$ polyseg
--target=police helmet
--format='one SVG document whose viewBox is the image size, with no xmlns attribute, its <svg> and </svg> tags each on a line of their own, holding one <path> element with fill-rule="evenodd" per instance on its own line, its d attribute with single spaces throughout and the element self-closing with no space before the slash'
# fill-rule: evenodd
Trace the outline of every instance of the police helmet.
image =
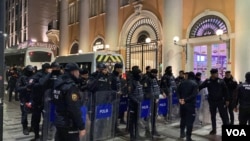
<svg viewBox="0 0 250 141">
<path fill-rule="evenodd" d="M 76 70 L 80 70 L 79 66 L 77 65 L 79 64 L 73 63 L 69 63 L 65 66 L 64 70 L 69 72 L 72 71 Z"/>
<path fill-rule="evenodd" d="M 45 70 L 51 68 L 50 64 L 48 63 L 46 63 L 42 65 L 42 70 Z"/>
<path fill-rule="evenodd" d="M 103 69 L 107 68 L 105 64 L 103 63 L 98 63 L 97 66 L 98 69 Z"/>
<path fill-rule="evenodd" d="M 51 68 L 60 68 L 61 67 L 59 63 L 58 62 L 54 62 L 51 64 Z"/>
<path fill-rule="evenodd" d="M 86 69 L 80 69 L 80 73 L 81 75 L 88 74 L 90 72 Z"/>
<path fill-rule="evenodd" d="M 245 79 L 248 80 L 250 80 L 250 72 L 247 72 L 245 75 Z"/>
<path fill-rule="evenodd" d="M 28 65 L 25 67 L 25 71 L 28 71 L 33 72 L 34 68 L 30 65 Z"/>
</svg>

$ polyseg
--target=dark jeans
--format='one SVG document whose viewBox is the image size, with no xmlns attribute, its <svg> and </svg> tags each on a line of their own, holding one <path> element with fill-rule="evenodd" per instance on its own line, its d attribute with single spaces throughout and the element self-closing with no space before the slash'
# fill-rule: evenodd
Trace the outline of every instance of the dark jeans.
<svg viewBox="0 0 250 141">
<path fill-rule="evenodd" d="M 234 111 L 233 113 L 234 106 L 234 102 L 233 104 L 231 100 L 227 108 L 227 113 L 229 113 L 230 120 L 230 124 L 232 124 L 233 126 L 234 122 Z"/>
<path fill-rule="evenodd" d="M 12 95 L 14 94 L 12 94 L 14 91 L 15 95 L 15 99 L 17 102 L 18 98 L 18 94 L 15 89 L 16 88 L 12 86 L 10 87 L 9 88 L 9 102 L 13 101 L 12 100 Z"/>
<path fill-rule="evenodd" d="M 211 115 L 212 129 L 215 130 L 216 130 L 216 118 L 217 108 L 218 108 L 221 119 L 222 119 L 223 125 L 227 125 L 229 124 L 229 120 L 226 108 L 225 102 L 223 101 L 208 101 L 209 103 L 209 107 Z"/>
<path fill-rule="evenodd" d="M 79 136 L 79 132 L 77 131 L 70 131 L 66 128 L 63 128 L 57 127 L 55 138 L 55 141 L 78 141 L 80 140 Z"/>
<path fill-rule="evenodd" d="M 239 111 L 239 124 L 242 125 L 247 125 L 247 122 L 249 125 L 250 119 L 250 108 L 241 108 L 240 106 Z"/>
<path fill-rule="evenodd" d="M 180 117 L 181 115 L 180 126 L 181 132 L 184 133 L 185 131 L 185 127 L 186 129 L 186 136 L 190 138 L 192 133 L 193 125 L 195 118 L 195 105 L 193 104 L 187 104 L 189 103 L 182 105 L 180 107 Z"/>
</svg>

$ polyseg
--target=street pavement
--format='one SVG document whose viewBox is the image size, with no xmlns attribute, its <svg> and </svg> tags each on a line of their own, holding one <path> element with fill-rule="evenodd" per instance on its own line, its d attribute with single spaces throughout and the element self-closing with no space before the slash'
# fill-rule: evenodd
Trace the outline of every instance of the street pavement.
<svg viewBox="0 0 250 141">
<path fill-rule="evenodd" d="M 4 105 L 4 111 L 3 132 L 3 141 L 28 141 L 34 137 L 33 131 L 29 133 L 31 134 L 25 136 L 22 132 L 21 119 L 21 115 L 19 103 L 20 102 L 16 101 L 8 102 L 7 95 L 8 94 L 5 94 Z M 174 120 L 166 122 L 164 122 L 163 118 L 159 118 L 157 124 L 157 129 L 158 131 L 161 135 L 161 137 L 153 139 L 155 140 L 153 141 L 184 141 L 184 139 L 180 139 L 179 136 L 180 131 L 179 128 L 179 119 L 177 118 Z M 211 129 L 211 124 L 207 124 L 203 125 L 198 122 L 196 122 L 194 128 L 192 136 L 193 140 L 198 141 L 221 141 L 221 123 L 222 123 L 219 117 L 219 114 L 217 114 L 217 120 L 218 118 L 217 125 L 218 129 L 217 130 L 217 135 L 209 135 L 209 133 Z M 128 141 L 130 136 L 126 133 L 121 135 L 121 136 L 108 140 L 109 141 Z M 140 131 L 140 135 L 144 137 L 144 131 L 141 127 Z M 125 126 L 126 125 L 120 125 L 121 130 L 124 130 Z M 153 140 L 145 138 L 142 140 L 146 141 Z M 29 113 L 29 125 L 30 127 L 30 122 L 31 116 Z M 237 113 L 235 113 L 235 119 L 237 119 Z M 237 120 L 236 123 L 237 125 Z"/>
</svg>

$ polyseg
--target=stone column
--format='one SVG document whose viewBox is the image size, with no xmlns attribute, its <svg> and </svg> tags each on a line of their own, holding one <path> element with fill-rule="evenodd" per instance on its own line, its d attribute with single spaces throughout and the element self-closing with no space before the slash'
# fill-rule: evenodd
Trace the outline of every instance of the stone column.
<svg viewBox="0 0 250 141">
<path fill-rule="evenodd" d="M 212 68 L 212 46 L 213 45 L 209 44 L 207 46 L 207 67 L 206 74 L 206 78 L 209 78 L 210 76 L 210 71 Z"/>
<path fill-rule="evenodd" d="M 235 61 L 234 59 L 235 67 L 235 77 L 237 81 L 245 81 L 245 73 L 248 71 L 250 71 L 250 58 L 249 54 L 250 50 L 250 45 L 249 38 L 250 32 L 249 28 L 250 20 L 249 9 L 250 1 L 248 0 L 236 0 L 235 3 Z"/>
<path fill-rule="evenodd" d="M 119 38 L 118 29 L 118 17 L 119 1 L 117 0 L 106 0 L 106 4 L 105 27 L 105 44 L 108 44 L 110 48 L 109 49 L 109 50 L 114 51 L 118 51 L 118 42 Z"/>
<path fill-rule="evenodd" d="M 177 76 L 180 69 L 181 70 L 182 68 L 182 47 L 174 45 L 173 38 L 174 36 L 178 36 L 181 41 L 182 37 L 182 21 L 183 15 L 182 17 L 183 5 L 183 0 L 164 0 L 163 25 L 163 56 L 162 60 L 163 64 L 163 69 L 164 71 L 167 66 L 172 66 L 173 72 L 175 76 Z"/>
<path fill-rule="evenodd" d="M 59 1 L 60 11 L 60 15 L 59 19 L 60 25 L 59 30 L 60 28 L 59 39 L 59 53 L 60 57 L 62 55 L 66 55 L 70 52 L 68 52 L 69 42 L 68 19 L 68 0 L 61 0 Z"/>
<path fill-rule="evenodd" d="M 83 53 L 88 52 L 89 52 L 89 0 L 80 0 L 79 3 L 80 3 L 79 8 L 79 30 L 80 28 L 79 35 L 79 49 L 82 50 Z"/>
<path fill-rule="evenodd" d="M 194 54 L 193 56 L 194 52 L 193 54 L 194 50 L 193 47 L 189 44 L 187 44 L 187 59 L 185 63 L 185 71 L 193 71 L 193 66 L 194 68 L 193 64 L 194 66 Z"/>
</svg>

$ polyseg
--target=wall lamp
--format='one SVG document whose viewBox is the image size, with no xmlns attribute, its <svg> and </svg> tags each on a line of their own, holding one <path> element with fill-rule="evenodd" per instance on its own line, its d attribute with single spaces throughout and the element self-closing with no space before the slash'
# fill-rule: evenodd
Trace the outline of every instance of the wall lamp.
<svg viewBox="0 0 250 141">
<path fill-rule="evenodd" d="M 176 36 L 173 38 L 174 44 L 175 45 L 179 46 L 183 48 L 183 51 L 185 51 L 185 55 L 186 59 L 185 57 L 186 64 L 187 62 L 187 44 L 180 44 L 178 43 L 180 39 L 178 38 L 180 37 Z"/>
<path fill-rule="evenodd" d="M 216 35 L 219 36 L 219 40 L 225 42 L 228 50 L 228 56 L 227 54 L 229 60 L 230 58 L 230 39 L 223 39 L 222 36 L 224 33 L 222 29 L 218 29 L 217 31 L 216 29 Z"/>
</svg>

